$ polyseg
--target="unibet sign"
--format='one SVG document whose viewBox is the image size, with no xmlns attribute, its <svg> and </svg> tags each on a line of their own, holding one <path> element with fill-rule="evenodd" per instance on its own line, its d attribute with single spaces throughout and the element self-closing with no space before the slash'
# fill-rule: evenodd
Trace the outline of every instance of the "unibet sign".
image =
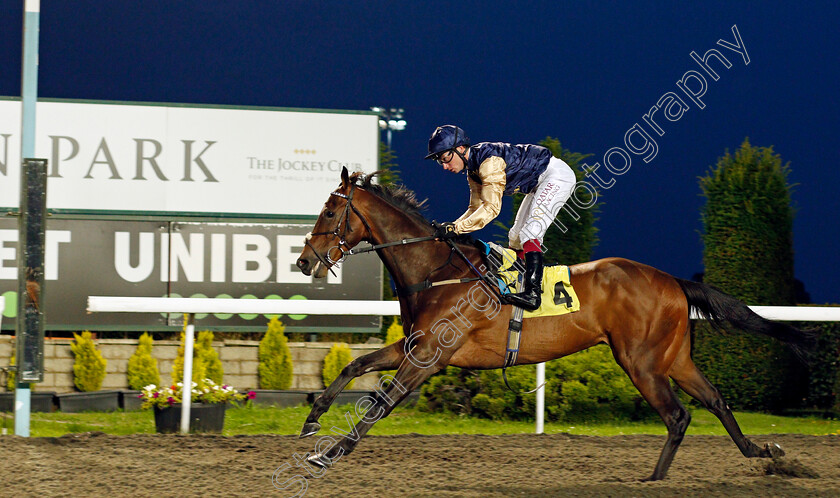
<svg viewBox="0 0 840 498">
<path fill-rule="evenodd" d="M 134 296 L 194 296 L 252 298 L 335 299 L 381 299 L 381 265 L 374 254 L 351 258 L 326 279 L 307 277 L 297 270 L 295 262 L 303 247 L 305 233 L 311 229 L 311 223 L 264 224 L 121 221 L 50 219 L 47 229 L 45 263 L 46 289 L 44 299 L 48 329 L 76 328 L 105 329 L 123 323 L 121 330 L 140 330 L 168 325 L 167 317 L 147 314 L 86 314 L 86 298 L 91 295 Z M 283 317 L 289 331 L 372 331 L 380 326 L 377 317 L 297 316 Z M 14 301 L 17 282 L 17 232 L 15 219 L 0 220 L 0 293 Z M 264 329 L 267 317 L 216 315 L 202 320 L 202 328 L 242 326 L 239 330 Z M 7 304 L 4 316 L 14 316 L 15 307 Z"/>
</svg>

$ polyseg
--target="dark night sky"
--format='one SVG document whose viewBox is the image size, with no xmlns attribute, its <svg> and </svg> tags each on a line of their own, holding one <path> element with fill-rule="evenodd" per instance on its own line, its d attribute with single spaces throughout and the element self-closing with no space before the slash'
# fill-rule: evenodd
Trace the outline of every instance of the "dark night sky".
<svg viewBox="0 0 840 498">
<path fill-rule="evenodd" d="M 840 5 L 835 2 L 573 2 L 437 2 L 350 1 L 346 2 L 92 1 L 41 0 L 39 97 L 364 110 L 374 105 L 405 108 L 408 127 L 393 138 L 403 182 L 431 203 L 428 217 L 444 221 L 461 215 L 469 199 L 465 181 L 422 160 L 429 134 L 438 124 L 459 123 L 474 141 L 536 142 L 547 136 L 557 137 L 568 150 L 593 154 L 591 161 L 602 161 L 605 151 L 623 144 L 624 134 L 668 91 L 680 93 L 675 83 L 686 71 L 700 69 L 688 54 L 718 48 L 732 63 L 730 70 L 718 65 L 719 81 L 708 80 L 703 109 L 693 104 L 678 122 L 665 122 L 657 156 L 647 164 L 635 155 L 631 168 L 600 196 L 599 242 L 594 257 L 624 256 L 686 278 L 703 269 L 699 211 L 702 204 L 698 181 L 727 149 L 733 151 L 748 137 L 753 145 L 772 146 L 790 166 L 796 215 L 794 226 L 796 273 L 815 303 L 840 302 L 837 273 L 840 233 L 838 228 L 840 163 L 838 106 Z M 20 96 L 22 0 L 0 3 L 0 95 Z M 719 39 L 734 41 L 731 26 L 737 25 L 750 59 L 749 65 L 735 52 L 715 45 Z M 500 220 L 508 223 L 511 213 L 504 210 Z"/>
</svg>

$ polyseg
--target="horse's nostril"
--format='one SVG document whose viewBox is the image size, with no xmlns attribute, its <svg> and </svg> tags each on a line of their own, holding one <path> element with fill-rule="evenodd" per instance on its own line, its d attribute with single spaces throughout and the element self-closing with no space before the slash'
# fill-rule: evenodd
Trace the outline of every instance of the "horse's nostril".
<svg viewBox="0 0 840 498">
<path fill-rule="evenodd" d="M 307 261 L 306 260 L 301 258 L 297 260 L 296 264 L 300 270 L 305 271 L 308 267 L 309 266 Z"/>
</svg>

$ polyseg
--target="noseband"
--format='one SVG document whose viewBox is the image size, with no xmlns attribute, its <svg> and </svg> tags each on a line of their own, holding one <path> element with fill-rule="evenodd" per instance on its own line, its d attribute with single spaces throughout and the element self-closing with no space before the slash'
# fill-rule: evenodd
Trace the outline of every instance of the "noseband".
<svg viewBox="0 0 840 498">
<path fill-rule="evenodd" d="M 346 234 L 353 231 L 350 225 L 349 218 L 351 209 L 360 219 L 370 233 L 370 227 L 365 218 L 352 203 L 356 185 L 352 183 L 349 195 L 336 191 L 331 192 L 331 195 L 343 198 L 347 200 L 345 207 L 334 230 L 322 232 L 310 232 L 305 235 L 305 244 L 310 248 L 321 263 L 335 276 L 332 266 L 341 263 L 348 255 L 353 253 L 350 247 L 345 251 L 342 246 L 347 246 L 346 239 Z M 319 254 L 310 241 L 313 236 L 331 236 L 338 239 L 338 245 L 331 247 L 326 253 L 326 259 Z M 333 249 L 337 249 L 341 255 L 338 259 L 333 259 L 331 256 Z"/>
</svg>

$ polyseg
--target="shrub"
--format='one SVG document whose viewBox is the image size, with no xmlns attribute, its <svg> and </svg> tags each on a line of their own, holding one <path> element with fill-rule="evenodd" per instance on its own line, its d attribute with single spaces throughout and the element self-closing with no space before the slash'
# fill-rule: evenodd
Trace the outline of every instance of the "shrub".
<svg viewBox="0 0 840 498">
<path fill-rule="evenodd" d="M 352 361 L 352 356 L 351 351 L 348 345 L 343 343 L 335 343 L 325 357 L 322 376 L 325 387 L 329 386 L 338 376 L 344 367 Z M 352 388 L 354 381 L 350 381 L 346 387 L 348 389 Z"/>
<path fill-rule="evenodd" d="M 598 346 L 546 364 L 546 383 L 545 410 L 547 420 L 555 421 L 637 420 L 657 417 L 656 413 L 643 400 L 625 373 L 615 362 L 608 347 Z M 500 369 L 477 372 L 451 367 L 430 379 L 422 388 L 422 395 L 417 407 L 427 411 L 440 411 L 484 417 L 494 419 L 533 420 L 535 409 L 535 394 L 523 394 L 536 386 L 535 365 L 508 368 L 507 375 L 512 391 L 505 386 Z"/>
<path fill-rule="evenodd" d="M 267 330 L 259 345 L 259 363 L 258 370 L 260 387 L 264 389 L 284 390 L 291 387 L 293 375 L 293 364 L 287 339 L 284 334 L 285 327 L 276 316 L 268 324 Z"/>
<path fill-rule="evenodd" d="M 224 374 L 222 364 L 217 351 L 213 348 L 212 343 L 214 336 L 213 332 L 206 330 L 198 333 L 198 337 L 195 344 L 196 350 L 196 357 L 199 358 L 205 369 L 205 376 L 203 377 L 211 380 L 217 384 L 222 384 Z"/>
<path fill-rule="evenodd" d="M 699 183 L 706 201 L 701 214 L 703 225 L 702 239 L 704 244 L 703 260 L 705 268 L 704 281 L 752 305 L 791 305 L 794 299 L 793 255 L 791 187 L 786 180 L 790 170 L 771 147 L 753 147 L 747 139 L 734 154 L 726 153 Z"/>
<path fill-rule="evenodd" d="M 98 351 L 92 339 L 90 331 L 83 331 L 81 335 L 74 334 L 74 342 L 70 345 L 75 357 L 73 369 L 75 386 L 81 391 L 86 392 L 100 390 L 106 374 L 105 370 L 107 362 L 102 356 L 100 351 Z"/>
<path fill-rule="evenodd" d="M 172 384 L 183 381 L 183 377 L 185 348 L 185 332 L 182 331 L 180 338 L 180 345 L 175 360 L 173 361 L 172 376 Z M 194 347 L 193 353 L 192 374 L 192 381 L 202 384 L 205 377 L 206 367 L 200 356 L 198 356 L 198 348 Z"/>
<path fill-rule="evenodd" d="M 16 369 L 10 368 L 16 366 L 16 353 L 13 348 L 12 355 L 10 361 L 9 368 L 7 371 L 6 387 L 7 391 L 14 391 L 16 388 Z"/>
<path fill-rule="evenodd" d="M 840 412 L 840 322 L 819 324 L 820 333 L 815 353 L 810 369 L 809 384 L 807 403 L 810 407 L 834 410 Z"/>
<path fill-rule="evenodd" d="M 392 323 L 389 327 L 386 332 L 385 346 L 395 343 L 404 338 L 405 336 L 402 325 L 398 321 L 398 317 L 394 317 Z M 396 374 L 396 370 L 386 370 L 379 373 L 380 376 L 384 376 L 388 375 L 393 376 Z"/>
<path fill-rule="evenodd" d="M 771 338 L 754 336 L 747 333 L 734 330 L 725 334 L 715 330 L 706 322 L 697 324 L 693 336 L 694 346 L 693 361 L 714 386 L 718 388 L 729 406 L 735 410 L 766 410 L 775 411 L 799 404 L 807 389 L 807 385 L 803 369 L 797 365 L 793 354 L 777 341 Z"/>
<path fill-rule="evenodd" d="M 151 384 L 160 385 L 160 376 L 157 361 L 152 355 L 153 339 L 148 333 L 143 333 L 139 339 L 137 348 L 133 355 L 129 358 L 127 369 L 128 384 L 131 389 L 139 390 Z"/>
<path fill-rule="evenodd" d="M 754 147 L 746 139 L 734 154 L 726 152 L 699 182 L 707 204 L 702 208 L 704 281 L 751 305 L 791 305 L 794 301 L 791 188 L 786 179 L 790 169 L 770 147 Z M 700 369 L 719 390 L 733 409 L 777 409 L 801 402 L 799 394 L 805 390 L 804 370 L 797 365 L 792 354 L 776 340 L 739 332 L 724 335 L 712 330 L 708 324 L 702 323 L 697 326 L 693 339 L 695 361 Z"/>
</svg>

